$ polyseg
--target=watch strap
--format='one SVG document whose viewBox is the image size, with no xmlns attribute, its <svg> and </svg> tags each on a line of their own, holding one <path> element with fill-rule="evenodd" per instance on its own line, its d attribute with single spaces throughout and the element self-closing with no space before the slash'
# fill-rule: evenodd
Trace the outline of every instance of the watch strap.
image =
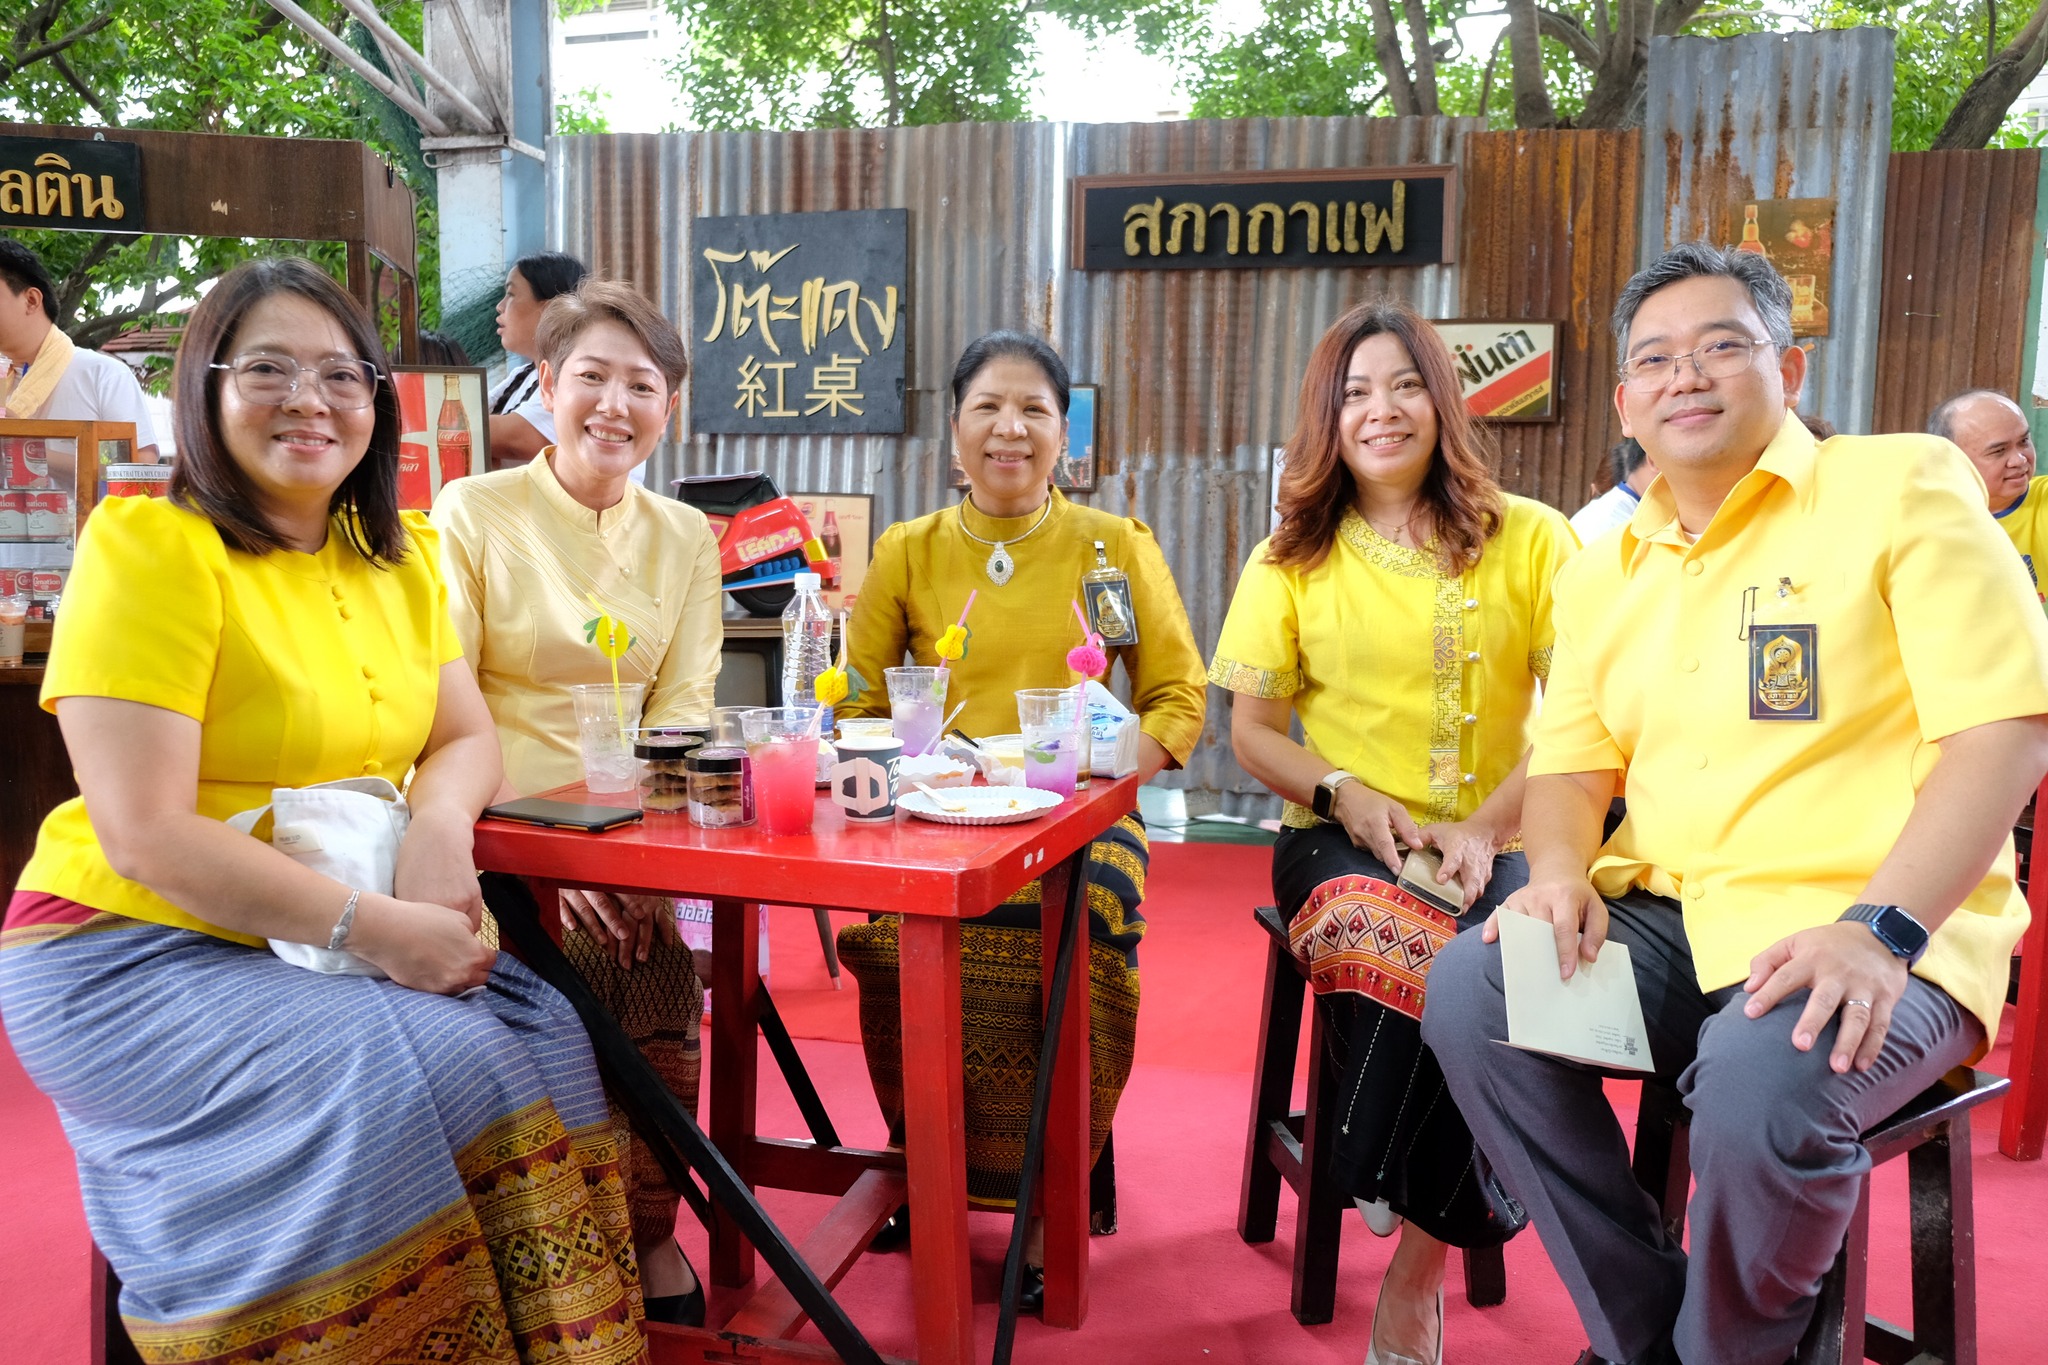
<svg viewBox="0 0 2048 1365">
<path fill-rule="evenodd" d="M 1909 911 L 1900 906 L 1859 903 L 1853 905 L 1840 916 L 1840 920 L 1866 923 L 1881 944 L 1888 950 L 1911 965 L 1915 964 L 1925 955 L 1932 935 Z"/>
</svg>

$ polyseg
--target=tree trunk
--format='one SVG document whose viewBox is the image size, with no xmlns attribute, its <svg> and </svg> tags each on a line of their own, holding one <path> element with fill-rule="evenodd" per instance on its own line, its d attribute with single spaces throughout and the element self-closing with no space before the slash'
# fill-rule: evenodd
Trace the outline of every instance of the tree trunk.
<svg viewBox="0 0 2048 1365">
<path fill-rule="evenodd" d="M 1966 88 L 1933 141 L 1932 150 L 1984 148 L 1999 129 L 2014 102 L 2048 63 L 2048 0 L 2037 0 L 2033 14 L 2013 39 Z"/>
<path fill-rule="evenodd" d="M 1546 85 L 1539 16 L 1535 0 L 1505 0 L 1508 17 L 1507 31 L 1510 48 L 1511 86 L 1516 127 L 1523 129 L 1547 129 L 1558 127 L 1558 118 Z"/>
<path fill-rule="evenodd" d="M 1655 14 L 1652 0 L 1615 0 L 1611 10 L 1613 26 L 1593 72 L 1594 83 L 1575 126 L 1582 128 L 1625 128 L 1640 122 L 1647 89 L 1648 46 Z"/>
<path fill-rule="evenodd" d="M 1414 53 L 1414 81 L 1416 102 L 1420 115 L 1435 116 L 1441 113 L 1435 76 L 1435 51 L 1432 45 L 1425 0 L 1404 0 L 1404 10 L 1410 42 Z"/>
<path fill-rule="evenodd" d="M 1414 116 L 1423 112 L 1400 45 L 1399 31 L 1389 0 L 1369 0 L 1373 23 L 1375 57 L 1386 79 L 1387 90 L 1397 116 Z"/>
</svg>

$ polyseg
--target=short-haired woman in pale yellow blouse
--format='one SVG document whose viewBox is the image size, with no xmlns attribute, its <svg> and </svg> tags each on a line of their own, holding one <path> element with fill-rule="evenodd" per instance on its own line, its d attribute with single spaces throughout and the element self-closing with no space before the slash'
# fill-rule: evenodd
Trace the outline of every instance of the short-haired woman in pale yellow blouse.
<svg viewBox="0 0 2048 1365">
<path fill-rule="evenodd" d="M 647 459 L 674 414 L 687 372 L 685 344 L 655 306 L 623 283 L 590 281 L 550 302 L 535 333 L 541 398 L 555 419 L 557 441 L 521 467 L 463 479 L 445 486 L 435 505 L 455 628 L 496 723 L 510 789 L 521 796 L 577 781 L 583 776 L 570 686 L 610 680 L 610 665 L 585 636 L 592 596 L 631 630 L 632 646 L 618 662 L 620 681 L 646 684 L 642 725 L 701 723 L 708 715 L 720 658 L 721 571 L 715 538 L 702 512 L 639 487 L 630 472 Z M 564 950 L 688 1110 L 697 1098 L 702 985 L 676 930 L 673 902 L 664 897 L 563 892 Z M 679 1198 L 642 1140 L 618 1119 L 649 1319 L 701 1325 L 702 1289 L 673 1239 Z"/>
<path fill-rule="evenodd" d="M 1288 802 L 1274 858 L 1274 894 L 1310 974 L 1341 1076 L 1331 1171 L 1384 1236 L 1401 1215 L 1408 1221 L 1381 1288 L 1366 1365 L 1437 1365 L 1441 1360 L 1445 1247 L 1495 1245 L 1518 1230 L 1525 1216 L 1495 1185 L 1419 1036 L 1429 954 L 1452 934 L 1477 924 L 1528 877 L 1519 842 L 1529 723 L 1551 650 L 1550 581 L 1578 543 L 1561 513 L 1500 491 L 1487 469 L 1485 435 L 1467 416 L 1450 353 L 1433 327 L 1400 303 L 1356 307 L 1323 335 L 1310 359 L 1279 491 L 1280 528 L 1252 551 L 1237 588 L 1208 677 L 1234 694 L 1231 734 L 1240 764 Z M 1397 885 L 1407 849 L 1442 855 L 1440 891 L 1457 909 L 1442 911 Z M 1289 736 L 1298 716 L 1306 744 Z"/>
</svg>

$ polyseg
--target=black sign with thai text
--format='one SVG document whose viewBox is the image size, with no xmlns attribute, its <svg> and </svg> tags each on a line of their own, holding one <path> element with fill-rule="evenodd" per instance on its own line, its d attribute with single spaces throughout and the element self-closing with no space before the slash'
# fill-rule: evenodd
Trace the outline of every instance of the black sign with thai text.
<svg viewBox="0 0 2048 1365">
<path fill-rule="evenodd" d="M 0 136 L 0 226 L 127 232 L 139 231 L 142 197 L 140 148 L 130 142 Z"/>
<path fill-rule="evenodd" d="M 691 242 L 692 298 L 691 428 L 695 432 L 749 434 L 900 434 L 904 429 L 904 388 L 907 371 L 907 209 L 696 218 Z"/>
<path fill-rule="evenodd" d="M 1455 170 L 1450 166 L 1416 166 L 1366 170 L 1269 171 L 1204 175 L 1125 175 L 1075 178 L 1070 260 L 1074 269 L 1090 270 L 1419 266 L 1454 260 Z"/>
</svg>

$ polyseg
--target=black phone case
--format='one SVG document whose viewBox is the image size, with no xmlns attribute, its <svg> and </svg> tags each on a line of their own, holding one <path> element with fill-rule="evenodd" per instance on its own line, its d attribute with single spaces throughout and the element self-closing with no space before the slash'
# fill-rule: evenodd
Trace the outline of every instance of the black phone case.
<svg viewBox="0 0 2048 1365">
<path fill-rule="evenodd" d="M 643 812 L 636 810 L 562 802 L 539 798 L 524 798 L 487 807 L 484 816 L 553 828 L 574 828 L 594 833 L 641 821 Z"/>
</svg>

